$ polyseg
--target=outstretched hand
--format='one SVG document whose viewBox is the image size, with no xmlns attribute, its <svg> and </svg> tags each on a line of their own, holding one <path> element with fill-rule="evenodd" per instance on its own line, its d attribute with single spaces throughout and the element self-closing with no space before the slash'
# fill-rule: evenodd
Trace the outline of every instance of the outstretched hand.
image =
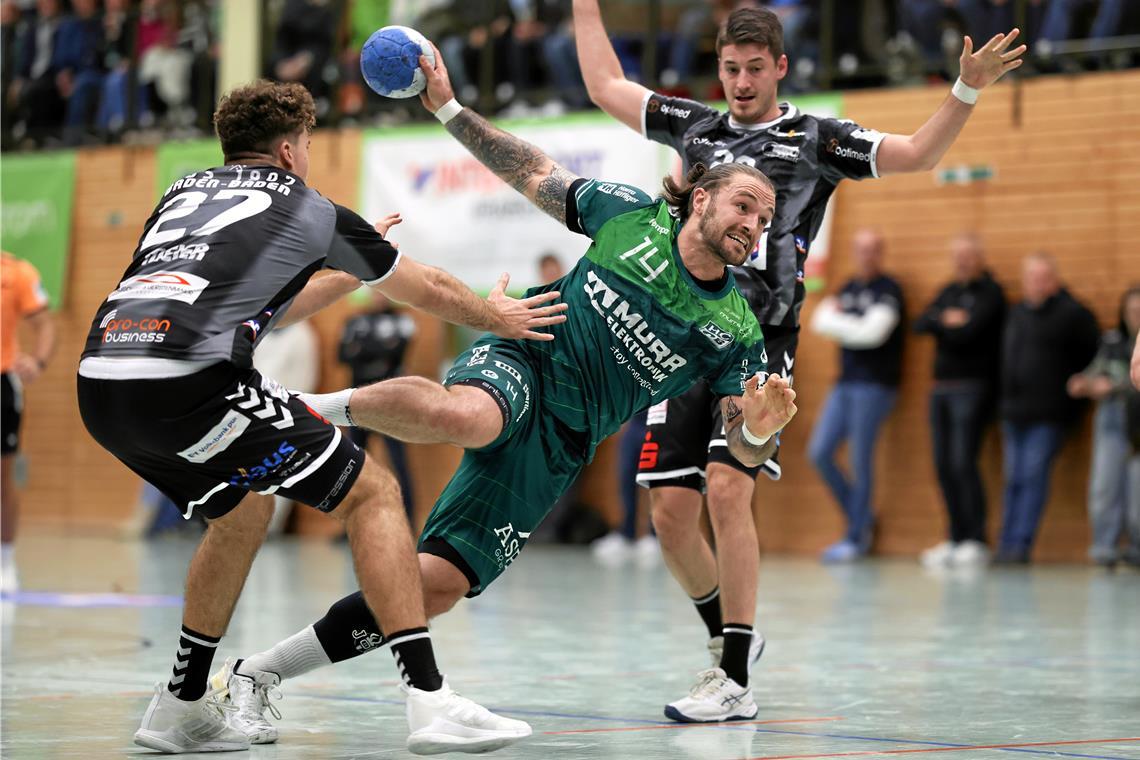
<svg viewBox="0 0 1140 760">
<path fill-rule="evenodd" d="M 1006 34 L 997 34 L 974 53 L 972 39 L 968 36 L 964 37 L 963 51 L 960 57 L 960 78 L 965 85 L 977 89 L 981 89 L 995 82 L 1008 72 L 1021 66 L 1025 60 L 1020 56 L 1027 50 L 1027 46 L 1023 44 L 1011 50 L 1008 48 L 1021 32 L 1015 28 Z"/>
<path fill-rule="evenodd" d="M 424 72 L 427 82 L 425 89 L 420 95 L 421 102 L 433 114 L 454 97 L 454 93 L 445 64 L 441 53 L 434 43 L 428 43 L 432 45 L 435 58 L 434 67 L 425 56 L 420 56 L 419 61 L 420 68 Z"/>
<path fill-rule="evenodd" d="M 539 294 L 523 299 L 514 299 L 504 294 L 509 281 L 509 273 L 503 273 L 487 299 L 492 309 L 496 311 L 499 317 L 500 327 L 493 330 L 494 334 L 507 338 L 521 338 L 545 341 L 554 340 L 554 334 L 536 332 L 534 328 L 558 324 L 566 321 L 565 311 L 569 308 L 566 303 L 543 306 L 560 297 L 560 292 L 554 291 Z"/>
<path fill-rule="evenodd" d="M 765 383 L 761 386 L 759 374 L 754 375 L 746 381 L 743 394 L 742 409 L 748 429 L 752 434 L 761 437 L 770 437 L 784 428 L 798 411 L 794 401 L 796 394 L 782 375 L 774 373 L 769 375 Z"/>
</svg>

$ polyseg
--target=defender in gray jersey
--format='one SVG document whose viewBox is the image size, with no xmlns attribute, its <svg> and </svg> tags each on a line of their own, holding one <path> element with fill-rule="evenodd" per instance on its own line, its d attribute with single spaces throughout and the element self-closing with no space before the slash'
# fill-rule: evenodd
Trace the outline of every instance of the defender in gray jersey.
<svg viewBox="0 0 1140 760">
<path fill-rule="evenodd" d="M 257 341 L 274 327 L 302 319 L 366 282 L 392 297 L 453 322 L 515 338 L 552 339 L 533 330 L 563 321 L 556 291 L 520 301 L 502 296 L 507 276 L 485 301 L 448 274 L 404 257 L 354 212 L 330 202 L 305 185 L 315 110 L 311 96 L 301 85 L 261 82 L 234 90 L 222 100 L 214 117 L 226 165 L 189 174 L 171 185 L 147 222 L 128 269 L 96 313 L 78 371 L 79 409 L 91 435 L 128 467 L 166 493 L 189 514 L 196 510 L 211 520 L 188 573 L 181 635 L 169 684 L 160 683 L 134 739 L 137 744 L 168 753 L 237 750 L 276 739 L 275 732 L 247 731 L 231 720 L 225 698 L 235 691 L 265 692 L 274 679 L 243 674 L 239 662 L 228 662 L 217 689 L 207 691 L 210 666 L 272 512 L 272 500 L 258 494 L 279 493 L 337 516 L 345 525 L 364 597 L 385 631 L 405 683 L 411 752 L 489 751 L 530 735 L 529 725 L 497 716 L 452 692 L 436 667 L 424 611 L 419 568 L 395 480 L 327 421 L 251 366 Z M 310 280 L 323 267 L 336 273 Z"/>
<path fill-rule="evenodd" d="M 764 331 L 769 370 L 791 379 L 802 303 L 804 262 L 823 218 L 827 201 L 842 178 L 857 179 L 932 168 L 953 142 L 971 114 L 978 92 L 1018 65 L 1025 47 L 1010 48 L 1019 31 L 997 36 L 974 53 L 972 40 L 964 39 L 960 80 L 938 110 L 912 135 L 883 134 L 843 120 L 814 118 L 777 99 L 777 86 L 788 70 L 778 16 L 764 8 L 734 10 L 717 39 L 719 74 L 729 105 L 727 114 L 695 101 L 662 96 L 626 79 L 603 26 L 597 0 L 573 0 L 574 26 L 579 59 L 592 62 L 582 72 L 592 101 L 622 123 L 678 151 L 685 167 L 694 164 L 746 163 L 762 170 L 777 187 L 776 215 L 748 265 L 733 272 Z M 758 544 L 751 506 L 757 470 L 742 467 L 725 449 L 722 423 L 705 385 L 697 384 L 690 393 L 651 408 L 638 482 L 651 487 L 651 512 L 668 567 L 696 605 L 709 631 L 713 670 L 703 672 L 691 696 L 673 704 L 667 714 L 690 720 L 719 720 L 730 711 L 717 705 L 721 695 L 706 687 L 710 673 L 725 674 L 742 685 L 747 684 L 751 665 L 763 650 L 763 638 L 753 633 L 758 571 Z M 715 555 L 697 527 L 705 489 L 716 542 Z M 762 465 L 775 480 L 781 473 L 774 458 Z"/>
</svg>

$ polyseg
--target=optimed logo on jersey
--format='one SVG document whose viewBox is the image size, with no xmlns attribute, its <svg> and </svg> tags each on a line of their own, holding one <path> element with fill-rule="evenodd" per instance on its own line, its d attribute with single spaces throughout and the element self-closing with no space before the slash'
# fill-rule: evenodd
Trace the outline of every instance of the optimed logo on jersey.
<svg viewBox="0 0 1140 760">
<path fill-rule="evenodd" d="M 840 145 L 838 139 L 832 138 L 828 143 L 826 151 L 839 157 L 853 159 L 871 163 L 871 154 L 862 152 Z"/>
<path fill-rule="evenodd" d="M 163 271 L 131 277 L 121 282 L 118 288 L 107 297 L 109 301 L 132 299 L 167 299 L 193 304 L 210 283 L 204 278 L 185 272 L 167 272 Z"/>
<path fill-rule="evenodd" d="M 700 329 L 700 333 L 710 340 L 718 350 L 722 350 L 729 346 L 734 340 L 734 336 L 729 332 L 723 330 L 713 322 L 709 321 L 705 326 Z"/>
<path fill-rule="evenodd" d="M 691 114 L 691 109 L 683 109 L 663 103 L 660 108 L 661 113 L 668 116 L 674 116 L 678 118 L 685 119 L 689 118 Z"/>
</svg>

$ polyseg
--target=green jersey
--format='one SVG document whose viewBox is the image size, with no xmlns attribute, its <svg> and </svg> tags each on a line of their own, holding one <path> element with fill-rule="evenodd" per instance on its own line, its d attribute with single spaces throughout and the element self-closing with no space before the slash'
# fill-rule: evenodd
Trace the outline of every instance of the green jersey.
<svg viewBox="0 0 1140 760">
<path fill-rule="evenodd" d="M 555 283 L 528 291 L 528 295 L 555 289 L 569 306 L 566 323 L 551 328 L 556 340 L 548 342 L 520 341 L 542 379 L 538 404 L 571 430 L 588 433 L 591 449 L 636 413 L 653 404 L 681 394 L 703 378 L 719 396 L 741 395 L 744 381 L 767 368 L 761 329 L 729 270 L 724 283 L 714 291 L 702 287 L 684 267 L 676 243 L 682 224 L 663 199 L 654 200 L 637 188 L 594 180 L 577 180 L 567 198 L 567 227 L 594 240 L 572 271 Z"/>
</svg>

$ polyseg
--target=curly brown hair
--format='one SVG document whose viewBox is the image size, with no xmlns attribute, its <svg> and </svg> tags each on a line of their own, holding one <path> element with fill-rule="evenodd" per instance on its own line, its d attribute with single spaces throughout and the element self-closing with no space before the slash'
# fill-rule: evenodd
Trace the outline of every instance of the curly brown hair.
<svg viewBox="0 0 1140 760">
<path fill-rule="evenodd" d="M 718 56 L 725 45 L 755 44 L 767 48 L 776 62 L 784 53 L 782 24 L 778 16 L 768 8 L 744 7 L 733 11 L 719 31 L 715 45 Z"/>
<path fill-rule="evenodd" d="M 696 188 L 703 188 L 714 197 L 722 186 L 728 183 L 734 175 L 745 174 L 759 181 L 775 194 L 776 190 L 770 179 L 758 169 L 749 165 L 737 163 L 720 164 L 710 169 L 702 163 L 697 163 L 690 168 L 683 182 L 679 183 L 670 176 L 664 178 L 664 189 L 662 196 L 670 207 L 676 210 L 681 220 L 687 220 L 692 210 L 692 195 Z"/>
<path fill-rule="evenodd" d="M 245 154 L 271 154 L 279 140 L 303 130 L 310 134 L 315 126 L 316 116 L 313 98 L 304 86 L 296 83 L 283 83 L 260 80 L 250 84 L 235 88 L 222 97 L 214 114 L 214 124 L 225 159 Z"/>
</svg>

